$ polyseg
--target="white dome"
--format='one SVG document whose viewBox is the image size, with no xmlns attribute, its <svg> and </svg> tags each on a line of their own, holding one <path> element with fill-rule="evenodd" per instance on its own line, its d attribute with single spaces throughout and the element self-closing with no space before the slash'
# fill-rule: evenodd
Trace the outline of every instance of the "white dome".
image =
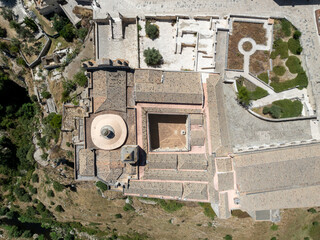
<svg viewBox="0 0 320 240">
<path fill-rule="evenodd" d="M 125 121 L 119 115 L 111 114 L 103 114 L 105 115 L 100 115 L 94 118 L 92 122 L 91 129 L 91 138 L 93 142 L 99 149 L 108 150 L 112 150 L 121 147 L 124 143 L 127 137 L 127 127 Z M 109 137 L 106 137 L 105 133 L 107 128 L 108 132 Z M 111 138 L 109 134 L 111 131 L 113 134 Z"/>
</svg>

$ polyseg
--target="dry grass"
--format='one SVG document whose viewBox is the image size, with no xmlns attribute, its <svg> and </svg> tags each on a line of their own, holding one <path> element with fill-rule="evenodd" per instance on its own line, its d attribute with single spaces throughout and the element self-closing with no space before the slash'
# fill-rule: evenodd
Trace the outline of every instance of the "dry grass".
<svg viewBox="0 0 320 240">
<path fill-rule="evenodd" d="M 37 45 L 35 44 L 41 43 L 41 47 L 39 52 L 41 52 L 41 51 L 45 45 L 46 41 L 46 38 L 45 37 L 41 37 L 41 38 L 34 42 L 29 42 L 27 41 L 23 43 L 26 44 L 29 49 L 31 46 L 34 47 Z M 29 64 L 30 63 L 31 63 L 37 59 L 38 55 L 32 54 L 33 55 L 29 55 L 24 52 L 24 48 L 21 49 L 21 50 L 23 53 L 25 57 Z"/>
<path fill-rule="evenodd" d="M 10 28 L 9 22 L 8 21 L 4 19 L 2 15 L 0 15 L 0 25 L 1 27 L 6 29 L 7 31 L 7 38 L 18 38 L 18 36 L 15 30 L 16 29 Z"/>
<path fill-rule="evenodd" d="M 238 44 L 241 39 L 244 38 L 249 37 L 253 39 L 254 39 L 257 44 L 263 44 L 265 45 L 267 40 L 266 35 L 266 31 L 263 27 L 263 24 L 258 23 L 240 22 L 235 22 L 233 23 L 233 27 L 232 36 L 231 34 L 229 39 L 228 56 L 228 68 L 231 69 L 243 69 L 243 55 L 239 52 L 238 48 Z"/>
<path fill-rule="evenodd" d="M 267 52 L 259 50 L 260 51 L 256 51 L 253 55 L 250 56 L 250 67 L 249 71 L 253 74 L 255 75 L 259 75 L 261 73 L 265 72 L 270 69 L 269 56 L 269 52 Z"/>
<path fill-rule="evenodd" d="M 245 42 L 242 47 L 243 47 L 243 50 L 248 51 L 250 51 L 252 48 L 252 44 L 249 42 Z"/>
<path fill-rule="evenodd" d="M 283 76 L 279 76 L 275 75 L 272 71 L 270 77 L 271 78 L 277 76 L 279 78 L 279 82 L 284 82 L 288 80 L 289 79 L 294 79 L 297 75 L 298 74 L 294 74 L 290 72 L 285 64 L 285 60 L 279 58 L 281 57 L 279 55 L 277 58 L 272 61 L 272 63 L 273 67 L 278 66 L 284 66 L 286 69 L 286 71 L 284 75 Z"/>
<path fill-rule="evenodd" d="M 39 11 L 35 8 L 33 7 L 32 6 L 31 11 L 33 11 L 37 17 L 37 19 L 38 19 L 41 26 L 46 33 L 50 35 L 54 35 L 57 34 L 57 33 L 53 27 L 51 21 L 50 21 L 45 17 L 39 13 Z"/>
</svg>

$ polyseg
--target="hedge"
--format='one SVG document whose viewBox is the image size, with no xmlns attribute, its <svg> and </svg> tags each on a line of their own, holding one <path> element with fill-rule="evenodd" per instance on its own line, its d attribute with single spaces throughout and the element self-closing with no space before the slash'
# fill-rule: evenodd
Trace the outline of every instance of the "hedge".
<svg viewBox="0 0 320 240">
<path fill-rule="evenodd" d="M 292 53 L 296 55 L 300 55 L 303 49 L 302 48 L 300 44 L 300 43 L 299 39 L 290 38 L 288 42 L 288 48 Z"/>
</svg>

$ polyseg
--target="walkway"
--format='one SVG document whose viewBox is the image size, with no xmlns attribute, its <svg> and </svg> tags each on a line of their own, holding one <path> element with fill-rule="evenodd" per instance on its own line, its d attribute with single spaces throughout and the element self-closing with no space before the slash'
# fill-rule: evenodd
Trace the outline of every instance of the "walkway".
<svg viewBox="0 0 320 240">
<path fill-rule="evenodd" d="M 296 99 L 294 98 L 304 99 L 307 95 L 307 91 L 306 89 L 300 90 L 296 88 L 294 89 L 293 89 L 275 94 L 269 95 L 263 98 L 257 100 L 253 102 L 252 103 L 251 107 L 254 108 L 265 106 L 272 103 L 274 101 L 285 99 Z"/>
</svg>

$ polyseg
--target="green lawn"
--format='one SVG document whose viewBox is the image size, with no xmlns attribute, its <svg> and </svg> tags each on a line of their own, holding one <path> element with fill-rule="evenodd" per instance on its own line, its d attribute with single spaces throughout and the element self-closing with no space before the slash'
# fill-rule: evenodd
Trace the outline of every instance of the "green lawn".
<svg viewBox="0 0 320 240">
<path fill-rule="evenodd" d="M 268 74 L 269 73 L 265 72 L 260 74 L 259 73 L 258 78 L 263 81 L 267 84 L 268 84 L 269 80 Z"/>
<path fill-rule="evenodd" d="M 273 82 L 270 84 L 274 89 L 275 92 L 281 92 L 291 88 L 298 87 L 299 89 L 306 88 L 308 85 L 308 80 L 307 76 L 305 72 L 304 72 L 297 74 L 297 77 L 291 80 L 288 80 L 284 82 Z"/>
<path fill-rule="evenodd" d="M 267 96 L 268 95 L 269 95 L 267 91 L 259 87 L 258 87 L 253 91 L 249 91 L 249 96 L 250 100 L 256 100 Z"/>
<path fill-rule="evenodd" d="M 287 59 L 286 64 L 286 65 L 291 73 L 295 74 L 296 73 L 300 73 L 304 72 L 302 66 L 301 67 L 301 62 L 299 58 L 295 56 L 291 56 Z"/>
<path fill-rule="evenodd" d="M 283 76 L 285 74 L 286 70 L 287 69 L 283 66 L 275 66 L 273 69 L 273 71 L 276 75 L 281 76 Z"/>
<path fill-rule="evenodd" d="M 273 47 L 274 51 L 271 52 L 270 58 L 273 59 L 275 59 L 279 54 L 281 59 L 285 59 L 288 58 L 288 43 L 283 41 L 282 39 L 278 39 L 274 41 Z"/>
<path fill-rule="evenodd" d="M 54 35 L 58 33 L 53 29 L 55 28 L 51 27 L 51 22 L 39 13 L 35 8 L 31 8 L 31 9 L 35 14 L 37 16 L 37 20 L 38 19 L 40 24 L 45 32 L 50 35 Z"/>
<path fill-rule="evenodd" d="M 288 99 L 284 99 L 282 100 L 274 101 L 271 107 L 264 107 L 263 112 L 264 114 L 268 114 L 268 113 L 274 118 L 285 118 L 296 117 L 300 116 L 302 111 L 303 107 L 302 103 L 298 100 L 296 100 L 292 101 Z"/>
<path fill-rule="evenodd" d="M 288 48 L 290 51 L 292 53 L 296 55 L 300 55 L 302 51 L 302 49 L 299 39 L 290 38 L 288 42 Z"/>
</svg>

